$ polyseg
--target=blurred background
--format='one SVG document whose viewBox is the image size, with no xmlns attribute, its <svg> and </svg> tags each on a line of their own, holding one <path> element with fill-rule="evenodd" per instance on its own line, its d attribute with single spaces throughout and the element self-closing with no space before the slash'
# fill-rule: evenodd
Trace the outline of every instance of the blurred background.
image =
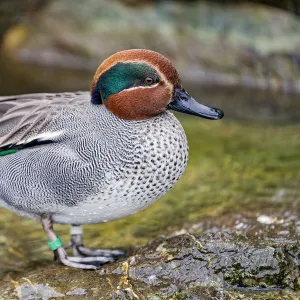
<svg viewBox="0 0 300 300">
<path fill-rule="evenodd" d="M 297 96 L 300 92 L 300 8 L 299 0 L 274 1 L 270 0 L 244 1 L 203 1 L 199 0 L 179 1 L 150 0 L 144 1 L 126 0 L 122 1 L 88 0 L 83 4 L 80 0 L 65 0 L 61 1 L 47 0 L 1 0 L 0 5 L 0 95 L 24 93 L 84 90 L 89 89 L 91 78 L 98 65 L 111 54 L 124 49 L 135 48 L 146 48 L 160 52 L 172 60 L 180 71 L 182 78 L 186 83 L 197 86 L 196 92 L 200 92 L 199 84 L 204 85 L 201 89 L 208 100 L 217 104 L 226 103 L 227 116 L 246 118 L 257 118 L 298 119 Z M 249 91 L 248 88 L 256 89 L 255 93 Z"/>
<path fill-rule="evenodd" d="M 161 235 L 166 235 L 179 230 L 187 231 L 194 227 L 201 232 L 208 230 L 242 229 L 246 230 L 261 220 L 269 225 L 280 221 L 288 230 L 277 229 L 274 234 L 282 238 L 296 239 L 295 235 L 300 233 L 300 195 L 299 191 L 300 175 L 300 4 L 300 0 L 213 1 L 191 0 L 187 1 L 143 0 L 0 0 L 0 95 L 41 92 L 55 92 L 88 90 L 95 70 L 104 59 L 120 50 L 134 48 L 146 48 L 160 52 L 173 61 L 180 73 L 186 90 L 200 102 L 221 108 L 225 113 L 225 119 L 215 122 L 178 115 L 187 134 L 190 145 L 190 156 L 188 168 L 177 186 L 153 206 L 134 216 L 106 224 L 87 226 L 85 241 L 87 246 L 134 249 Z M 22 218 L 0 208 L 0 275 L 12 271 L 34 268 L 43 261 L 50 262 L 51 254 L 47 248 L 46 239 L 38 222 Z M 56 226 L 65 243 L 68 239 L 68 227 Z"/>
</svg>

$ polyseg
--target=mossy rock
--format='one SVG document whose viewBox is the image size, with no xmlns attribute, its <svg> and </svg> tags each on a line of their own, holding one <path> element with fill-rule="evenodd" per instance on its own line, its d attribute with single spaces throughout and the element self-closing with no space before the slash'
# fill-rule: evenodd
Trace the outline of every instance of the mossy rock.
<svg viewBox="0 0 300 300">
<path fill-rule="evenodd" d="M 220 230 L 208 229 L 203 234 L 185 233 L 181 234 L 175 233 L 168 237 L 162 237 L 137 250 L 134 254 L 121 262 L 105 266 L 99 271 L 84 271 L 56 265 L 50 264 L 19 275 L 7 276 L 2 282 L 0 291 L 5 300 L 15 295 L 24 300 L 28 299 L 66 297 L 63 299 L 221 299 L 277 299 L 297 299 L 300 295 L 300 247 L 299 236 L 292 223 L 282 223 L 271 226 L 248 220 L 248 230 L 234 230 L 229 228 Z M 276 226 L 275 232 L 280 232 L 281 227 L 287 229 L 289 225 L 290 234 L 282 238 L 279 233 L 276 238 L 272 233 Z M 194 232 L 190 227 L 187 231 Z"/>
</svg>

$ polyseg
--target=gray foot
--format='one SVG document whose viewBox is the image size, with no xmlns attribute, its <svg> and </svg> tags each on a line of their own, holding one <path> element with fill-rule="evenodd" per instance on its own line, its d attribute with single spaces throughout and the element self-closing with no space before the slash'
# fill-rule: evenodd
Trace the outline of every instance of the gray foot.
<svg viewBox="0 0 300 300">
<path fill-rule="evenodd" d="M 67 256 L 67 254 L 63 247 L 59 248 L 59 249 L 55 250 L 56 254 L 56 256 L 61 263 L 67 266 L 83 269 L 99 269 L 102 265 L 115 261 L 107 257 L 75 257 Z"/>
<path fill-rule="evenodd" d="M 83 256 L 97 256 L 110 257 L 116 259 L 125 255 L 125 252 L 119 250 L 115 250 L 97 249 L 93 249 L 87 248 L 83 246 L 77 246 L 77 251 Z"/>
<path fill-rule="evenodd" d="M 116 260 L 115 258 L 110 256 L 100 255 L 88 257 L 79 257 L 75 256 L 75 257 L 68 256 L 65 250 L 61 245 L 54 250 L 55 257 L 64 265 L 76 268 L 85 269 L 98 269 L 102 265 Z M 54 242 L 58 240 L 58 239 L 53 230 L 53 224 L 51 220 L 50 216 L 43 215 L 41 219 L 41 223 L 48 238 L 49 242 Z"/>
<path fill-rule="evenodd" d="M 73 255 L 76 257 L 103 257 L 108 258 L 113 261 L 115 261 L 119 258 L 125 255 L 125 252 L 118 250 L 95 249 L 92 249 L 84 247 L 82 240 L 82 228 L 83 227 L 79 226 L 72 225 L 71 230 L 71 239 L 69 243 L 65 248 L 65 249 L 72 248 L 73 250 Z"/>
</svg>

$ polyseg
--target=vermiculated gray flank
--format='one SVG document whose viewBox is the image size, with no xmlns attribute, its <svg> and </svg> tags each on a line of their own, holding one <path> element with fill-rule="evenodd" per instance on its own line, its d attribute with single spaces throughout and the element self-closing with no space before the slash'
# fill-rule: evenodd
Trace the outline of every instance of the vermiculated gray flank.
<svg viewBox="0 0 300 300">
<path fill-rule="evenodd" d="M 120 119 L 106 109 L 104 105 L 94 105 L 90 103 L 90 96 L 88 92 L 81 93 L 40 94 L 5 97 L 0 97 L 0 146 L 10 143 L 25 142 L 34 137 L 50 137 L 53 143 L 19 150 L 16 154 L 0 157 L 0 205 L 10 209 L 21 215 L 37 218 L 42 214 L 50 214 L 54 223 L 81 224 L 105 222 L 135 213 L 151 204 L 169 190 L 178 181 L 187 164 L 188 150 L 186 137 L 180 122 L 168 111 L 148 120 L 128 121 Z"/>
</svg>

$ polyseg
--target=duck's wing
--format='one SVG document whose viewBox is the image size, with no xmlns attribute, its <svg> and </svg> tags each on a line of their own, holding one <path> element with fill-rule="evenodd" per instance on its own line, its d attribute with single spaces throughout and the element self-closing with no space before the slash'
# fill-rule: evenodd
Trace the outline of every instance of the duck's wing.
<svg viewBox="0 0 300 300">
<path fill-rule="evenodd" d="M 48 94 L 44 93 L 40 94 L 32 94 L 0 97 L 0 148 L 4 145 L 17 143 L 33 135 L 38 135 L 44 127 L 51 119 L 54 113 L 62 106 L 86 104 L 89 99 L 89 92 L 77 92 L 75 93 L 64 93 Z"/>
</svg>

